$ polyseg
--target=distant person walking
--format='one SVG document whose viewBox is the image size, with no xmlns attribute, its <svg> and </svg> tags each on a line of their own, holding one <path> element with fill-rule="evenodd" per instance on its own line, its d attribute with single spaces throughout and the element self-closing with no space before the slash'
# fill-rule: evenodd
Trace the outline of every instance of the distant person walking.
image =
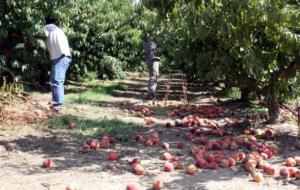
<svg viewBox="0 0 300 190">
<path fill-rule="evenodd" d="M 160 58 L 154 56 L 154 51 L 156 48 L 156 44 L 152 41 L 150 37 L 148 37 L 148 39 L 144 46 L 144 50 L 146 61 L 148 67 L 149 73 L 149 77 L 148 92 L 146 98 L 146 99 L 150 100 L 155 98 L 158 81 L 159 73 L 159 68 Z"/>
<path fill-rule="evenodd" d="M 52 94 L 52 104 L 50 108 L 55 111 L 60 111 L 64 106 L 64 84 L 65 80 L 66 72 L 71 62 L 71 55 L 68 40 L 66 36 L 62 30 L 58 26 L 57 20 L 53 18 L 46 18 L 46 24 L 44 27 L 44 31 L 46 39 L 46 43 L 50 58 L 52 62 L 51 74 L 50 79 L 50 83 Z"/>
</svg>

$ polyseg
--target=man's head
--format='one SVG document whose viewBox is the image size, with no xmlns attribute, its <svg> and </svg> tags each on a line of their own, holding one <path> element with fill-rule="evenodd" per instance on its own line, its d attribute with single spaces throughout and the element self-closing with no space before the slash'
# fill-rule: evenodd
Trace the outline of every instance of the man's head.
<svg viewBox="0 0 300 190">
<path fill-rule="evenodd" d="M 50 24 L 54 24 L 58 26 L 59 26 L 59 24 L 57 20 L 58 19 L 56 19 L 53 17 L 48 17 L 45 19 L 45 23 L 46 25 Z"/>
</svg>

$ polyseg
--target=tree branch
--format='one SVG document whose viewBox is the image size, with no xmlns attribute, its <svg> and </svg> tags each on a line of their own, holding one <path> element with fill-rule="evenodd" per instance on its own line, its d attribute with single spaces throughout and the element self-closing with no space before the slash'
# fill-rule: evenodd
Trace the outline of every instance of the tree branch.
<svg viewBox="0 0 300 190">
<path fill-rule="evenodd" d="M 300 71 L 300 56 L 297 56 L 289 65 L 288 67 L 282 70 L 278 71 L 275 76 L 277 75 L 277 78 L 285 79 L 290 77 L 291 75 L 292 74 Z"/>
<path fill-rule="evenodd" d="M 246 71 L 240 68 L 236 67 L 231 74 L 232 75 L 236 75 L 239 80 L 238 84 L 235 85 L 236 87 L 241 88 L 247 88 L 253 91 L 255 91 L 261 94 L 264 94 L 265 91 L 264 88 L 260 87 L 258 83 L 257 85 L 257 80 L 252 78 L 248 77 Z"/>
</svg>

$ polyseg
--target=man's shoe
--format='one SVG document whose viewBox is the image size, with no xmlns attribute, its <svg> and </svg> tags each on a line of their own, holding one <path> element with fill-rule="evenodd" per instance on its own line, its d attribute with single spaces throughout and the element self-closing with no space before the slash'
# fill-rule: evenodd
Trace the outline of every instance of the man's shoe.
<svg viewBox="0 0 300 190">
<path fill-rule="evenodd" d="M 62 113 L 62 112 L 64 108 L 64 106 L 52 106 L 54 105 L 50 106 L 50 109 L 55 112 L 58 113 Z"/>
</svg>

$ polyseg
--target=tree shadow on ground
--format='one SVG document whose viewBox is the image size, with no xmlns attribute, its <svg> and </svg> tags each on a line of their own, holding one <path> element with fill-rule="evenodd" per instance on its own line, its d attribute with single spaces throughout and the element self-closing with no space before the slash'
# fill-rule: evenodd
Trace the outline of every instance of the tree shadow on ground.
<svg viewBox="0 0 300 190">
<path fill-rule="evenodd" d="M 116 90 L 114 95 L 118 97 L 122 97 L 138 99 L 143 99 L 143 97 L 147 94 L 148 86 L 148 82 L 146 78 L 143 79 L 133 79 L 125 81 L 123 81 L 119 84 L 124 87 L 123 88 Z M 181 82 L 179 82 L 175 83 L 175 86 L 171 85 L 169 91 L 168 88 L 168 79 L 160 79 L 157 88 L 157 100 L 164 100 L 165 96 L 169 92 L 168 100 L 180 100 L 184 97 L 183 95 L 183 91 Z M 214 85 L 213 83 L 209 83 L 193 82 L 192 81 L 187 83 L 187 92 L 188 100 L 192 101 L 202 95 L 209 96 L 213 95 L 217 90 Z"/>
<path fill-rule="evenodd" d="M 27 175 L 32 175 L 51 172 L 53 173 L 71 170 L 77 170 L 81 172 L 91 173 L 98 172 L 108 172 L 112 175 L 122 175 L 126 172 L 131 172 L 129 160 L 137 157 L 142 160 L 146 169 L 149 173 L 145 176 L 146 180 L 151 181 L 157 174 L 162 172 L 165 161 L 158 159 L 165 151 L 159 145 L 153 146 L 145 146 L 144 142 L 139 143 L 134 140 L 135 134 L 148 134 L 154 130 L 159 133 L 162 142 L 168 142 L 171 148 L 169 152 L 173 155 L 177 155 L 184 165 L 196 162 L 190 153 L 190 147 L 194 144 L 185 140 L 185 135 L 189 133 L 189 129 L 179 128 L 166 128 L 163 126 L 155 126 L 147 128 L 138 126 L 133 123 L 127 123 L 116 120 L 102 120 L 94 119 L 84 120 L 81 118 L 73 116 L 59 116 L 55 121 L 51 121 L 47 124 L 48 128 L 43 136 L 28 135 L 18 139 L 2 141 L 0 143 L 12 150 L 13 149 L 34 155 L 42 155 L 44 159 L 52 159 L 56 165 L 49 171 L 41 168 L 42 160 L 40 164 L 31 164 L 26 167 L 17 163 L 11 163 L 7 166 L 15 169 Z M 230 180 L 233 174 L 226 172 L 217 172 L 208 170 L 202 171 L 200 175 L 192 176 L 186 175 L 184 171 L 180 170 L 178 174 L 174 174 L 175 180 L 171 183 L 166 183 L 167 189 L 205 189 L 204 182 L 209 181 Z M 103 132 L 93 130 L 99 128 L 105 129 L 108 134 L 113 134 L 118 137 L 118 133 L 126 137 L 110 149 L 101 149 L 84 154 L 81 151 L 82 146 L 86 139 L 91 138 L 100 138 Z M 105 169 L 110 162 L 107 159 L 107 152 L 111 150 L 115 150 L 121 153 L 121 158 L 116 164 L 119 169 L 114 171 Z M 67 124 L 71 122 L 76 122 L 78 127 L 74 130 L 67 130 Z M 185 141 L 185 145 L 184 149 L 176 149 L 177 141 Z M 183 134 L 178 137 L 178 130 Z M 106 130 L 111 127 L 110 131 Z"/>
</svg>

